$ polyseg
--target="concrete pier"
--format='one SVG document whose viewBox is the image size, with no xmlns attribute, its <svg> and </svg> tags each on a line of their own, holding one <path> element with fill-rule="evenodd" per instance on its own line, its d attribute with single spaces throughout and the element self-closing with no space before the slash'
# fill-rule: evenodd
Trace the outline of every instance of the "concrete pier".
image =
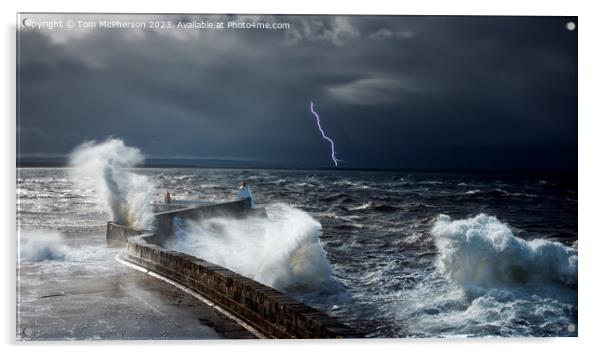
<svg viewBox="0 0 602 354">
<path fill-rule="evenodd" d="M 155 273 L 170 280 L 211 301 L 268 338 L 354 338 L 363 337 L 360 333 L 337 320 L 278 291 L 220 266 L 195 257 L 168 249 L 163 246 L 166 240 L 173 236 L 174 218 L 191 218 L 198 219 L 219 216 L 242 217 L 256 214 L 246 199 L 212 206 L 201 206 L 164 212 L 156 214 L 155 231 L 146 233 L 129 229 L 109 222 L 107 230 L 107 240 L 125 236 L 127 240 L 126 252 L 122 254 L 123 259 L 141 267 L 146 271 Z"/>
<path fill-rule="evenodd" d="M 104 235 L 99 233 L 94 235 L 86 234 L 66 236 L 66 244 L 72 253 L 64 260 L 37 262 L 23 262 L 18 265 L 17 317 L 17 340 L 37 340 L 166 339 L 204 339 L 239 338 L 246 339 L 257 338 L 251 332 L 184 291 L 165 282 L 120 264 L 114 259 L 123 249 L 106 248 Z"/>
</svg>

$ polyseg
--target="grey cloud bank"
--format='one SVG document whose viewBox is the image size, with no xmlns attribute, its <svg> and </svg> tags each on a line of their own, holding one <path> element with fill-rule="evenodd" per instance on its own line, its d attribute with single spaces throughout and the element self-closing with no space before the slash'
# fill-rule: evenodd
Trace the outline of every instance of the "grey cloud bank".
<svg viewBox="0 0 602 354">
<path fill-rule="evenodd" d="M 225 160 L 250 167 L 254 162 L 265 165 L 296 168 L 331 167 L 330 148 L 320 137 L 308 105 L 313 99 L 328 133 L 336 142 L 343 168 L 380 168 L 448 170 L 577 170 L 577 30 L 568 31 L 564 24 L 577 18 L 547 17 L 292 16 L 120 15 L 124 21 L 251 21 L 290 23 L 289 30 L 98 29 L 82 28 L 36 29 L 21 27 L 18 38 L 18 149 L 22 161 L 33 156 L 62 156 L 84 141 L 117 136 L 151 156 L 167 159 L 186 156 L 189 161 Z M 35 21 L 106 20 L 109 15 L 24 15 Z"/>
</svg>

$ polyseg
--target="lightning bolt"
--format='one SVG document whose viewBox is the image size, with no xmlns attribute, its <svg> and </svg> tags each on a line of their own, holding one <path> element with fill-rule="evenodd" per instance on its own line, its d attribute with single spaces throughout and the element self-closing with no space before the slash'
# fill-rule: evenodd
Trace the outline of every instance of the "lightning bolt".
<svg viewBox="0 0 602 354">
<path fill-rule="evenodd" d="M 314 107 L 313 101 L 310 101 L 310 110 L 316 118 L 317 126 L 323 138 L 329 142 L 331 146 L 331 158 L 336 166 L 338 166 L 338 162 L 343 160 L 338 160 L 336 156 L 335 149 L 335 145 L 333 140 L 327 136 L 321 126 L 320 119 L 319 115 L 315 112 Z"/>
</svg>

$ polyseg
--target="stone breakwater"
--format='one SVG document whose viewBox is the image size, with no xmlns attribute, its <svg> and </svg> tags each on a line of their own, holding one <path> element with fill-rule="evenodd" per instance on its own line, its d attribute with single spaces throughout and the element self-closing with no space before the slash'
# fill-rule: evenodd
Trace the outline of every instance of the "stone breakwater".
<svg viewBox="0 0 602 354">
<path fill-rule="evenodd" d="M 364 336 L 357 331 L 341 323 L 336 319 L 294 299 L 279 291 L 217 265 L 189 255 L 165 248 L 163 243 L 173 235 L 173 218 L 202 218 L 228 215 L 232 217 L 244 217 L 248 215 L 262 215 L 266 212 L 251 208 L 247 200 L 211 205 L 206 205 L 164 212 L 156 214 L 155 231 L 134 230 L 112 223 L 107 224 L 107 242 L 115 244 L 125 239 L 127 246 L 121 258 L 129 262 L 165 277 L 187 288 L 209 300 L 269 338 L 356 338 Z"/>
</svg>

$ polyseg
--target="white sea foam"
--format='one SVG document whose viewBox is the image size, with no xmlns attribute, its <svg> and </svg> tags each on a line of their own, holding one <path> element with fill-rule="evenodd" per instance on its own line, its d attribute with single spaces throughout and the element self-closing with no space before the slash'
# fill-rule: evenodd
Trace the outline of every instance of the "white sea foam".
<svg viewBox="0 0 602 354">
<path fill-rule="evenodd" d="M 19 260 L 24 261 L 38 262 L 46 260 L 63 260 L 70 250 L 70 249 L 64 242 L 60 234 L 56 232 L 21 232 L 19 236 L 19 244 L 18 253 Z"/>
<path fill-rule="evenodd" d="M 561 336 L 574 335 L 570 328 L 576 323 L 577 250 L 555 242 L 539 239 L 529 241 L 516 237 L 509 227 L 494 217 L 481 214 L 471 218 L 454 220 L 445 215 L 438 216 L 431 230 L 438 252 L 435 264 L 438 271 L 432 271 L 427 267 L 418 270 L 410 276 L 417 281 L 404 291 L 387 293 L 379 311 L 384 318 L 395 317 L 407 336 L 531 336 L 554 335 Z M 382 281 L 389 281 L 382 278 L 387 274 L 378 277 Z"/>
<path fill-rule="evenodd" d="M 540 283 L 544 282 L 568 285 L 577 285 L 578 251 L 559 243 L 540 239 L 527 241 L 514 236 L 510 228 L 494 217 L 481 214 L 471 218 L 453 221 L 449 216 L 443 215 L 439 216 L 432 230 L 439 251 L 438 264 L 439 271 L 453 282 L 464 287 L 496 288 L 531 283 Z"/>
<path fill-rule="evenodd" d="M 470 190 L 465 192 L 464 194 L 468 194 L 470 195 L 474 194 L 481 193 L 481 190 L 477 189 L 473 189 L 475 190 Z"/>
<path fill-rule="evenodd" d="M 148 228 L 152 220 L 152 210 L 150 205 L 152 185 L 146 177 L 132 172 L 128 169 L 140 164 L 144 161 L 143 155 L 137 148 L 126 146 L 122 140 L 111 138 L 103 142 L 88 141 L 78 146 L 70 155 L 70 164 L 73 168 L 71 176 L 81 188 L 92 188 L 100 197 L 100 205 L 103 210 L 111 213 L 113 221 L 124 225 L 142 228 Z"/>
<path fill-rule="evenodd" d="M 281 290 L 292 288 L 312 291 L 328 289 L 332 282 L 332 271 L 319 240 L 321 225 L 307 213 L 289 206 L 280 204 L 270 207 L 268 219 L 259 218 L 235 219 L 216 218 L 202 221 L 176 220 L 176 237 L 168 247 L 190 254 L 230 269 L 265 284 Z"/>
<path fill-rule="evenodd" d="M 349 208 L 349 210 L 353 211 L 358 210 L 364 210 L 370 208 L 374 206 L 374 203 L 371 201 L 367 201 L 369 202 L 364 203 L 361 205 L 354 207 Z"/>
</svg>

